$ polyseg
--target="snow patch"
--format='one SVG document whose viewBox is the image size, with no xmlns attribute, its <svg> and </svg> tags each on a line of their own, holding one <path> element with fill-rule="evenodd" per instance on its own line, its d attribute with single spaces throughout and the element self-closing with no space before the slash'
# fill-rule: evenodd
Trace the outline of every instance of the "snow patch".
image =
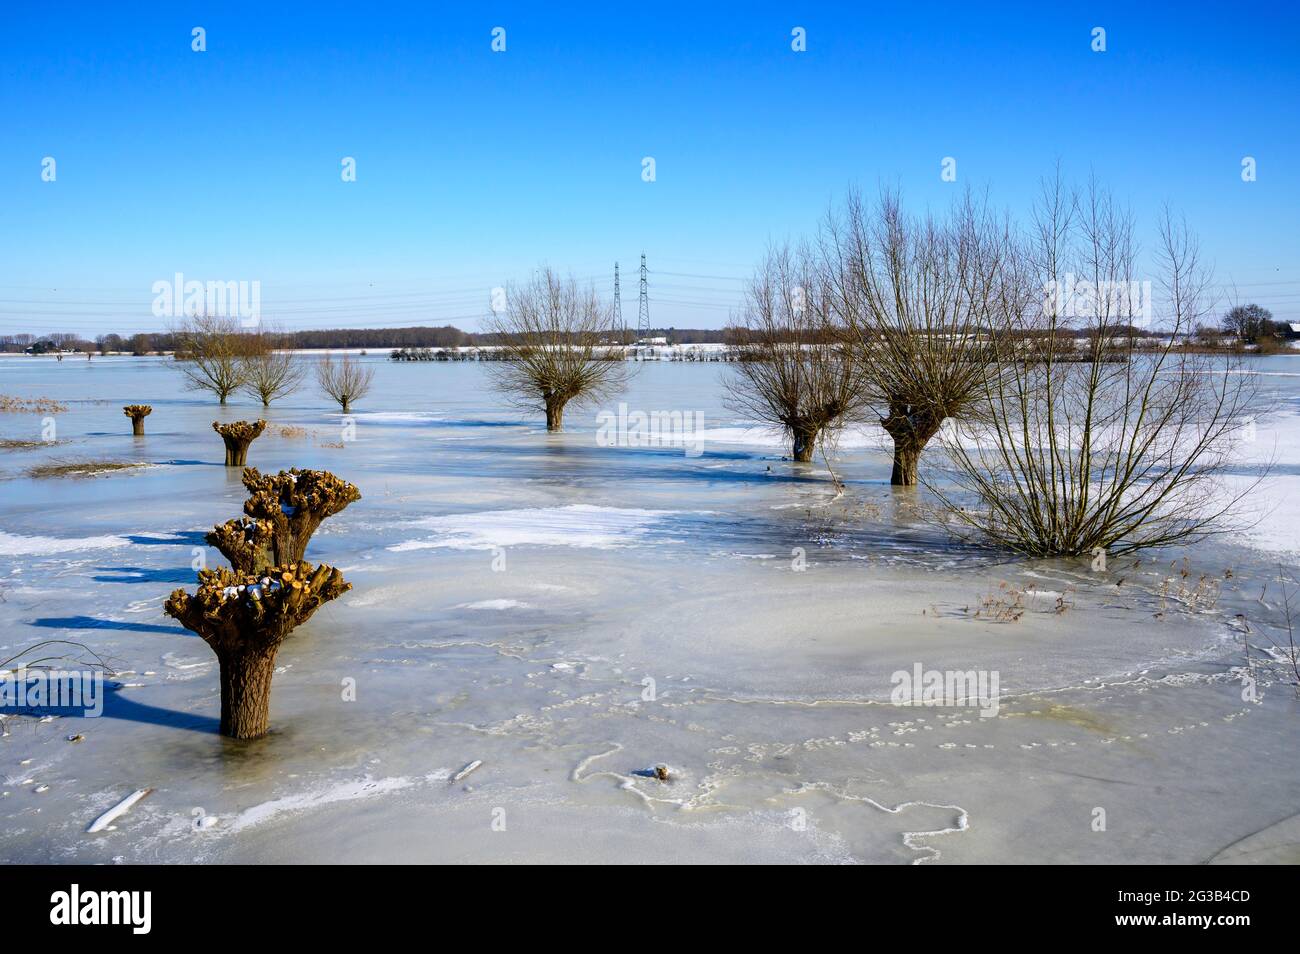
<svg viewBox="0 0 1300 954">
<path fill-rule="evenodd" d="M 328 787 L 286 796 L 256 805 L 238 814 L 231 824 L 229 830 L 238 831 L 264 823 L 284 814 L 294 814 L 319 808 L 331 804 L 375 797 L 411 787 L 419 781 L 445 780 L 451 777 L 451 771 L 443 769 L 427 776 L 423 780 L 404 777 L 391 777 L 378 779 L 368 776 L 360 780 L 339 783 Z"/>
<path fill-rule="evenodd" d="M 415 522 L 414 526 L 438 532 L 431 538 L 409 540 L 386 548 L 395 552 L 433 548 L 478 549 L 518 546 L 561 546 L 606 549 L 635 545 L 653 526 L 662 522 L 676 511 L 616 508 L 587 505 L 572 505 L 563 507 L 486 511 L 430 517 Z"/>
<path fill-rule="evenodd" d="M 352 416 L 376 422 L 391 421 L 436 421 L 444 419 L 441 415 L 428 412 L 371 411 L 373 412 L 358 412 Z"/>
<path fill-rule="evenodd" d="M 485 610 L 504 610 L 518 608 L 527 608 L 531 605 L 521 601 L 510 599 L 493 599 L 468 603 L 458 604 L 454 609 Z"/>
<path fill-rule="evenodd" d="M 109 535 L 81 538 L 61 538 L 42 536 L 28 536 L 0 531 L 0 556 L 39 556 L 66 552 L 97 549 L 107 549 L 127 546 L 130 542 L 124 537 Z"/>
</svg>

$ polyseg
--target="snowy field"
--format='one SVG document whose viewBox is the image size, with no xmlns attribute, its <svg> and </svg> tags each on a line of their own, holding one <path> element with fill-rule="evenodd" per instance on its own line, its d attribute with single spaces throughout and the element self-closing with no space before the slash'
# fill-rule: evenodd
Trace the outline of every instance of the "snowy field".
<svg viewBox="0 0 1300 954">
<path fill-rule="evenodd" d="M 1258 523 L 1248 533 L 1091 569 L 1086 561 L 1019 561 L 956 545 L 920 520 L 910 494 L 892 491 L 878 430 L 862 427 L 844 434 L 831 461 L 848 490 L 835 500 L 825 468 L 784 461 L 779 437 L 721 407 L 723 364 L 645 363 L 621 399 L 633 409 L 703 413 L 703 454 L 672 447 L 600 446 L 595 407 L 569 413 L 566 433 L 552 436 L 486 391 L 482 366 L 469 363 L 390 363 L 374 353 L 375 390 L 355 411 L 355 441 L 312 387 L 266 413 L 243 397 L 224 407 L 183 387 L 169 358 L 11 358 L 0 361 L 0 394 L 64 401 L 51 445 L 0 449 L 0 660 L 51 638 L 83 644 L 114 668 L 102 718 L 6 718 L 0 743 L 0 861 L 9 862 L 584 862 L 1300 862 L 1300 710 L 1294 690 L 1260 666 L 1255 700 L 1243 699 L 1244 633 L 1256 658 L 1285 641 L 1280 600 L 1300 546 L 1300 357 L 1256 359 L 1251 367 L 1279 398 L 1230 479 L 1249 482 L 1268 459 L 1273 473 L 1251 496 Z M 290 637 L 278 656 L 267 739 L 237 744 L 217 736 L 218 672 L 212 651 L 160 609 L 172 589 L 191 585 L 204 531 L 238 513 L 245 493 L 210 422 L 264 417 L 272 423 L 248 454 L 259 469 L 326 468 L 359 486 L 364 498 L 321 526 L 307 555 L 340 566 L 355 588 Z M 891 701 L 894 673 L 916 668 L 997 673 L 1001 694 L 995 715 L 972 705 L 916 706 Z M 41 461 L 108 459 L 151 464 L 95 478 L 28 478 Z M 43 441 L 42 414 L 0 414 L 0 440 Z M 86 831 L 101 814 L 139 789 L 153 790 L 100 831 Z M 121 405 L 151 403 L 144 439 L 133 439 Z"/>
</svg>

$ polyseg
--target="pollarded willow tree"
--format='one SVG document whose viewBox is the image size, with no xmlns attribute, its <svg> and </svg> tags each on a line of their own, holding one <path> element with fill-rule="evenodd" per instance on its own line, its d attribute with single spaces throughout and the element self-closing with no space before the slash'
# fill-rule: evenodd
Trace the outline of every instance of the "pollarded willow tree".
<svg viewBox="0 0 1300 954">
<path fill-rule="evenodd" d="M 1001 264 L 1012 249 L 1010 229 L 968 195 L 945 218 L 908 216 L 896 194 L 886 192 L 870 207 L 855 192 L 849 195 L 841 212 L 829 214 L 823 230 L 821 246 L 833 309 L 860 366 L 866 401 L 893 442 L 892 485 L 916 485 L 920 455 L 947 419 L 968 416 L 978 404 L 991 370 L 989 340 L 998 335 L 1007 315 L 1002 305 Z"/>
<path fill-rule="evenodd" d="M 269 407 L 272 401 L 293 393 L 302 385 L 306 369 L 300 358 L 292 349 L 292 341 L 288 336 L 269 328 L 263 328 L 252 336 L 253 341 L 243 362 L 244 381 L 242 387 L 245 392 L 261 401 L 262 407 Z"/>
<path fill-rule="evenodd" d="M 318 608 L 352 588 L 337 568 L 301 562 L 266 568 L 259 576 L 228 569 L 203 570 L 198 573 L 198 588 L 192 596 L 183 589 L 173 591 L 163 610 L 206 641 L 217 656 L 220 672 L 220 733 L 234 739 L 252 739 L 264 735 L 269 729 L 269 701 L 276 656 L 282 643 L 296 627 L 306 622 Z"/>
<path fill-rule="evenodd" d="M 267 425 L 266 420 L 260 419 L 254 422 L 238 421 L 229 423 L 213 422 L 212 427 L 222 438 L 225 445 L 225 466 L 245 466 L 248 449 L 254 439 L 260 436 Z"/>
<path fill-rule="evenodd" d="M 573 278 L 562 279 L 550 268 L 541 269 L 528 284 L 508 287 L 504 309 L 484 321 L 499 350 L 500 360 L 487 363 L 487 370 L 495 387 L 527 410 L 544 410 L 548 432 L 561 431 L 567 406 L 596 400 L 617 391 L 626 381 L 629 371 L 621 350 L 613 347 L 612 312 L 591 288 L 580 288 Z"/>
<path fill-rule="evenodd" d="M 263 475 L 251 466 L 243 473 L 243 482 L 250 494 L 244 505 L 245 516 L 216 526 L 207 536 L 206 542 L 220 551 L 239 573 L 260 573 L 265 567 L 298 562 L 304 559 L 308 542 L 321 523 L 361 498 L 359 490 L 352 484 L 327 471 L 291 469 L 274 475 Z"/>
<path fill-rule="evenodd" d="M 1221 478 L 1254 416 L 1263 411 L 1252 375 L 1233 374 L 1232 359 L 1188 351 L 1183 344 L 1213 309 L 1211 277 L 1189 228 L 1165 210 L 1155 257 L 1161 276 L 1154 296 L 1136 281 L 1136 244 L 1131 216 L 1094 183 L 1081 196 L 1066 189 L 1058 178 L 1046 184 L 1028 237 L 1004 274 L 1006 286 L 1019 285 L 1011 333 L 998 337 L 995 359 L 999 372 L 980 393 L 980 422 L 944 441 L 947 481 L 927 481 L 961 535 L 1030 555 L 1118 554 L 1146 547 L 1187 542 L 1238 526 L 1241 503 L 1259 477 L 1230 488 Z M 1132 328 L 1150 323 L 1157 335 L 1142 338 Z"/>
<path fill-rule="evenodd" d="M 175 358 L 189 389 L 212 391 L 222 405 L 226 404 L 229 397 L 243 387 L 247 381 L 247 362 L 258 346 L 256 337 L 245 333 L 236 319 L 222 316 L 196 315 L 174 331 Z"/>
<path fill-rule="evenodd" d="M 123 410 L 125 415 L 132 420 L 133 436 L 144 436 L 144 418 L 152 413 L 152 407 L 148 405 L 133 404 L 124 406 Z"/>
<path fill-rule="evenodd" d="M 344 354 L 337 361 L 327 353 L 316 365 L 317 381 L 322 391 L 339 405 L 343 414 L 350 414 L 353 403 L 365 397 L 370 391 L 375 371 L 374 367 L 366 365 L 349 355 Z"/>
<path fill-rule="evenodd" d="M 867 406 L 862 364 L 853 358 L 834 319 L 833 304 L 826 274 L 807 247 L 793 252 L 788 246 L 770 248 L 747 289 L 741 325 L 733 331 L 737 363 L 727 386 L 727 405 L 744 416 L 780 426 L 791 443 L 793 459 L 802 462 L 811 461 L 817 445 L 844 424 L 861 416 Z"/>
</svg>

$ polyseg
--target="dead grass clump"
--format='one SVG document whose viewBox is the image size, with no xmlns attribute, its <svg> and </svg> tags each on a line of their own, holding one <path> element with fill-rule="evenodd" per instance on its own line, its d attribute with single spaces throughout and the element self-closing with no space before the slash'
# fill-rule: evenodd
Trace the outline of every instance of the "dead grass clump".
<svg viewBox="0 0 1300 954">
<path fill-rule="evenodd" d="M 280 425 L 275 432 L 279 438 L 294 440 L 303 440 L 315 435 L 315 431 L 309 431 L 305 428 L 300 426 Z"/>
<path fill-rule="evenodd" d="M 1158 591 L 1160 599 L 1160 611 L 1156 614 L 1158 618 L 1163 616 L 1168 609 L 1171 602 L 1195 612 L 1210 612 L 1217 606 L 1221 590 L 1221 582 L 1216 578 L 1203 573 L 1193 581 L 1189 562 L 1185 557 L 1180 566 L 1177 562 L 1170 565 L 1176 574 L 1163 579 Z"/>
<path fill-rule="evenodd" d="M 19 450 L 40 448 L 49 446 L 55 442 L 38 441 L 32 440 L 0 439 L 0 450 Z"/>
<path fill-rule="evenodd" d="M 998 622 L 1018 622 L 1026 611 L 1025 598 L 1026 594 L 1024 590 L 1002 581 L 996 589 L 982 599 L 979 607 L 974 614 L 975 618 Z"/>
<path fill-rule="evenodd" d="M 1295 613 L 1293 603 L 1296 590 L 1296 580 L 1279 564 L 1277 581 L 1280 585 L 1282 624 L 1285 630 L 1285 643 L 1278 637 L 1267 637 L 1261 632 L 1255 637 L 1262 642 L 1266 639 L 1272 642 L 1272 646 L 1265 644 L 1258 647 L 1261 651 L 1260 657 L 1252 656 L 1250 638 L 1255 634 L 1244 615 L 1238 614 L 1237 618 L 1242 634 L 1246 665 L 1242 676 L 1243 686 L 1242 699 L 1248 701 L 1257 701 L 1255 687 L 1262 674 L 1290 686 L 1300 698 L 1300 645 L 1297 641 Z M 1277 605 L 1266 601 L 1270 585 L 1266 582 L 1257 600 L 1267 610 L 1277 610 Z"/>
<path fill-rule="evenodd" d="M 1019 586 L 1006 581 L 999 581 L 997 587 L 992 589 L 975 603 L 943 609 L 933 602 L 921 615 L 937 618 L 951 617 L 978 619 L 986 622 L 1013 623 L 1020 621 L 1026 614 L 1042 614 L 1063 615 L 1074 608 L 1075 603 L 1072 597 L 1075 591 L 1073 586 L 1067 584 L 1062 591 L 1041 590 L 1034 584 Z"/>
<path fill-rule="evenodd" d="M 81 478 L 95 477 L 146 466 L 143 462 L 112 461 L 102 460 L 80 460 L 78 461 L 53 461 L 28 468 L 27 475 L 32 478 L 38 479 L 68 477 Z"/>
<path fill-rule="evenodd" d="M 67 405 L 49 398 L 24 398 L 8 395 L 0 395 L 0 413 L 41 413 L 45 414 L 65 412 L 69 409 Z"/>
</svg>

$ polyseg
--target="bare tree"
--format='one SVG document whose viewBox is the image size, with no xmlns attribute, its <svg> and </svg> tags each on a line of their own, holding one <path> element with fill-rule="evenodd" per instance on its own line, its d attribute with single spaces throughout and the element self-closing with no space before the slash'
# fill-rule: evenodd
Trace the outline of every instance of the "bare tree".
<svg viewBox="0 0 1300 954">
<path fill-rule="evenodd" d="M 961 534 L 1031 555 L 1119 554 L 1140 548 L 1189 541 L 1230 528 L 1237 506 L 1250 489 L 1230 492 L 1220 479 L 1223 467 L 1259 409 L 1252 376 L 1233 374 L 1232 359 L 1189 352 L 1178 345 L 1212 311 L 1210 274 L 1187 227 L 1166 210 L 1159 231 L 1163 334 L 1154 347 L 1138 348 L 1131 324 L 1150 319 L 1151 300 L 1134 309 L 1135 246 L 1131 216 L 1094 183 L 1081 198 L 1065 191 L 1058 178 L 1045 186 L 1025 252 L 1008 271 L 1024 292 L 1014 301 L 1015 333 L 998 338 L 996 383 L 982 390 L 980 422 L 944 441 L 951 482 L 927 481 Z"/>
<path fill-rule="evenodd" d="M 734 373 L 727 385 L 727 405 L 742 415 L 781 426 L 790 441 L 795 461 L 810 462 L 818 443 L 842 424 L 859 416 L 865 408 L 865 388 L 861 364 L 852 358 L 833 319 L 832 297 L 825 277 L 808 248 L 793 251 L 787 246 L 771 248 L 747 288 L 742 325 L 736 332 Z"/>
<path fill-rule="evenodd" d="M 612 331 L 612 312 L 590 287 L 581 289 L 573 278 L 562 279 L 550 268 L 543 268 L 525 285 L 508 287 L 504 311 L 489 318 L 484 324 L 497 341 L 501 360 L 487 364 L 493 385 L 528 410 L 544 409 L 548 431 L 562 431 L 565 408 L 570 405 L 597 399 L 620 388 L 627 380 L 628 368 L 621 351 L 604 343 Z"/>
<path fill-rule="evenodd" d="M 238 322 L 232 318 L 220 316 L 196 315 L 174 331 L 175 355 L 190 389 L 211 391 L 217 395 L 221 404 L 225 404 L 229 396 L 241 388 L 247 380 L 247 365 L 245 360 L 250 352 L 250 336 L 242 332 Z"/>
<path fill-rule="evenodd" d="M 290 347 L 291 341 L 284 335 L 272 329 L 263 329 L 253 336 L 244 363 L 245 380 L 243 388 L 247 393 L 259 399 L 264 407 L 268 407 L 273 400 L 289 395 L 301 387 L 306 370 L 299 357 Z"/>
<path fill-rule="evenodd" d="M 350 413 L 352 403 L 361 399 L 369 393 L 374 375 L 374 367 L 366 365 L 349 355 L 344 355 L 336 362 L 330 354 L 326 354 L 318 363 L 316 369 L 317 380 L 323 392 L 339 404 L 344 415 Z"/>
<path fill-rule="evenodd" d="M 968 196 L 944 219 L 913 219 L 903 213 L 898 195 L 885 192 L 873 209 L 851 192 L 842 213 L 828 215 L 822 240 L 834 305 L 863 370 L 869 401 L 894 446 L 891 485 L 916 485 L 920 454 L 947 419 L 968 413 L 982 391 L 989 368 L 987 343 L 1001 321 L 999 266 L 1009 247 L 1009 230 Z"/>
</svg>

